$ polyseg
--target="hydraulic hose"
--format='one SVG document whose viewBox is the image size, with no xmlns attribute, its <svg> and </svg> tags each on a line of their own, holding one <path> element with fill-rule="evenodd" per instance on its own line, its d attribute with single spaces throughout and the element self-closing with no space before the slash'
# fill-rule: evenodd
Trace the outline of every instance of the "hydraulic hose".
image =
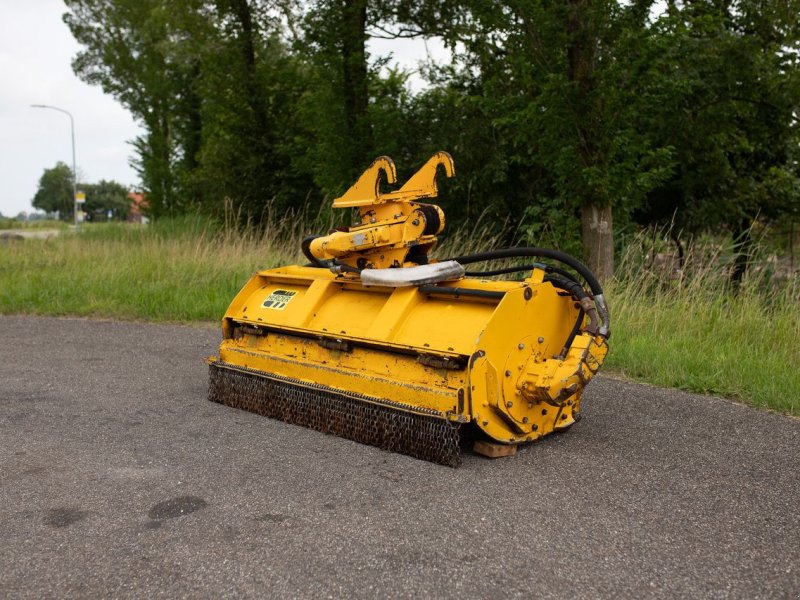
<svg viewBox="0 0 800 600">
<path fill-rule="evenodd" d="M 550 259 L 560 262 L 573 269 L 582 276 L 589 286 L 592 292 L 594 302 L 601 322 L 598 333 L 607 338 L 610 333 L 610 317 L 603 293 L 602 287 L 592 272 L 582 263 L 573 257 L 563 252 L 551 249 L 531 247 L 517 247 L 513 248 L 501 249 L 451 258 L 463 265 L 492 260 L 511 258 L 534 257 Z"/>
<path fill-rule="evenodd" d="M 508 258 L 533 257 L 547 258 L 558 261 L 574 269 L 586 280 L 595 296 L 604 294 L 602 288 L 597 279 L 585 265 L 573 257 L 558 250 L 530 247 L 518 247 L 490 251 L 447 259 L 456 261 L 462 264 L 470 264 L 478 262 Z"/>
<path fill-rule="evenodd" d="M 309 261 L 311 266 L 321 268 L 328 268 L 328 265 L 323 262 L 311 253 L 310 248 L 311 243 L 320 236 L 316 235 L 311 235 L 304 238 L 301 242 L 301 250 L 303 254 Z"/>
<path fill-rule="evenodd" d="M 309 264 L 305 266 L 330 269 L 336 269 L 337 272 L 351 272 L 360 273 L 360 269 L 347 265 L 335 259 L 328 261 L 323 261 L 319 259 L 311 253 L 310 248 L 311 243 L 320 236 L 316 235 L 311 235 L 304 238 L 301 242 L 301 249 L 304 256 L 309 260 Z"/>
<path fill-rule="evenodd" d="M 533 263 L 529 264 L 521 265 L 486 271 L 466 271 L 464 275 L 472 277 L 485 277 L 518 272 L 530 271 L 535 268 L 539 268 L 547 273 L 555 273 L 577 283 L 577 280 L 573 274 L 561 268 L 541 263 Z"/>
<path fill-rule="evenodd" d="M 544 276 L 543 281 L 550 283 L 555 288 L 563 290 L 577 299 L 580 306 L 580 313 L 576 324 L 573 331 L 564 347 L 568 349 L 574 338 L 574 332 L 579 328 L 583 321 L 584 314 L 588 315 L 590 321 L 585 330 L 593 335 L 599 333 L 602 324 L 600 320 L 596 306 L 592 299 L 578 282 L 567 280 L 551 275 Z"/>
</svg>

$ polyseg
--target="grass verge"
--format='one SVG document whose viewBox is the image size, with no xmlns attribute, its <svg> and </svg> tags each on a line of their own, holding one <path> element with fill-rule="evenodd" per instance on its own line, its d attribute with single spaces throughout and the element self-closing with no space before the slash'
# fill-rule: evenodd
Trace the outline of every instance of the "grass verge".
<svg viewBox="0 0 800 600">
<path fill-rule="evenodd" d="M 267 232 L 262 235 L 237 235 L 204 220 L 187 218 L 144 227 L 124 224 L 85 225 L 80 233 L 67 233 L 45 240 L 12 241 L 0 246 L 0 312 L 57 315 L 76 315 L 139 319 L 155 321 L 215 321 L 220 319 L 231 299 L 255 270 L 272 267 L 294 258 L 294 252 L 286 253 Z"/>
<path fill-rule="evenodd" d="M 198 218 L 162 221 L 146 227 L 117 224 L 87 225 L 78 233 L 68 232 L 46 240 L 9 241 L 0 245 L 0 313 L 94 316 L 171 322 L 219 320 L 233 297 L 254 271 L 300 260 L 298 248 L 304 230 L 327 230 L 325 224 L 307 225 L 307 220 L 285 217 L 260 233 L 245 233 Z M 613 335 L 607 365 L 627 376 L 658 385 L 737 398 L 754 405 L 796 415 L 800 414 L 800 353 L 800 316 L 797 281 L 774 288 L 753 279 L 734 294 L 714 261 L 684 268 L 679 274 L 654 272 L 642 266 L 642 256 L 633 244 L 623 260 L 618 279 L 608 286 L 607 294 L 612 311 Z M 439 254 L 445 255 L 491 247 L 498 241 L 483 230 L 455 232 Z"/>
</svg>

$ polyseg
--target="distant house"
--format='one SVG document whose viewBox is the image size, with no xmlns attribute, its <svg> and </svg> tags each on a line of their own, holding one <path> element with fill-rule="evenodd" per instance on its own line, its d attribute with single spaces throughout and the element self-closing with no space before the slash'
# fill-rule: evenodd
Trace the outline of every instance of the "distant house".
<svg viewBox="0 0 800 600">
<path fill-rule="evenodd" d="M 144 194 L 136 192 L 129 192 L 127 196 L 131 201 L 131 203 L 128 215 L 128 222 L 145 224 L 150 220 L 144 214 L 149 206 Z"/>
</svg>

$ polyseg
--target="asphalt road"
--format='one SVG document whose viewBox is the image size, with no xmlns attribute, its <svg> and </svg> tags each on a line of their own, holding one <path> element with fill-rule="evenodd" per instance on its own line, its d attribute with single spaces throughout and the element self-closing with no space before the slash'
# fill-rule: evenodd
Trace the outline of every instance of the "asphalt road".
<svg viewBox="0 0 800 600">
<path fill-rule="evenodd" d="M 456 471 L 207 402 L 205 356 L 214 353 L 219 337 L 215 329 L 67 319 L 0 317 L 0 597 L 281 597 L 772 598 L 800 598 L 800 421 L 717 399 L 599 378 L 587 390 L 583 420 L 565 434 L 550 437 L 510 458 L 493 461 L 470 455 Z"/>
</svg>

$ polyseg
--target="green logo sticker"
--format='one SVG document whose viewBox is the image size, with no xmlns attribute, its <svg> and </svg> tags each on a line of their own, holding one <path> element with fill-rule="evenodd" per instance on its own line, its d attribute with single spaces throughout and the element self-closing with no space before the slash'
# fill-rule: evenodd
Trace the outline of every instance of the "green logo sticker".
<svg viewBox="0 0 800 600">
<path fill-rule="evenodd" d="M 271 291 L 270 295 L 264 301 L 262 306 L 265 308 L 279 310 L 283 310 L 297 293 L 296 291 L 280 290 Z"/>
</svg>

